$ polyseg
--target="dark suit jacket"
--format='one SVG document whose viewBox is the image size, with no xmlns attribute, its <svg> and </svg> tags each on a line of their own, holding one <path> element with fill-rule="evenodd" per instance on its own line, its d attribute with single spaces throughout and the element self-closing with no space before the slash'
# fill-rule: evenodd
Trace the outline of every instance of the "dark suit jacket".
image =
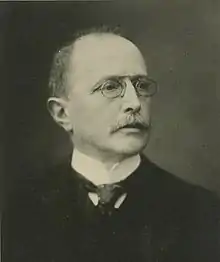
<svg viewBox="0 0 220 262">
<path fill-rule="evenodd" d="M 104 261 L 125 262 L 142 261 L 151 262 L 214 262 L 220 261 L 219 251 L 219 204 L 217 198 L 207 191 L 199 187 L 191 185 L 174 176 L 158 167 L 142 156 L 141 166 L 126 180 L 125 185 L 128 195 L 122 206 L 109 217 L 101 215 L 97 207 L 93 205 L 87 194 L 68 163 L 55 168 L 48 173 L 27 177 L 13 193 L 5 211 L 3 222 L 3 262 L 85 262 L 90 261 L 99 262 Z"/>
</svg>

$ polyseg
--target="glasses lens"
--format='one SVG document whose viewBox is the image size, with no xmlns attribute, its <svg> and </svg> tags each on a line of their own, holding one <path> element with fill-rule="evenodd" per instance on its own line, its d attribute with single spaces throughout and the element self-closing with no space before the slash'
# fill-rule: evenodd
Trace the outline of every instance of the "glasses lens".
<svg viewBox="0 0 220 262">
<path fill-rule="evenodd" d="M 157 84 L 154 80 L 147 78 L 142 78 L 135 80 L 134 83 L 133 83 L 136 88 L 137 92 L 140 96 L 144 96 L 146 97 L 153 96 L 157 91 Z"/>
<path fill-rule="evenodd" d="M 114 98 L 120 95 L 122 91 L 122 86 L 120 82 L 116 80 L 110 80 L 106 81 L 103 85 L 101 89 L 102 89 L 102 93 L 105 97 L 110 98 Z"/>
</svg>

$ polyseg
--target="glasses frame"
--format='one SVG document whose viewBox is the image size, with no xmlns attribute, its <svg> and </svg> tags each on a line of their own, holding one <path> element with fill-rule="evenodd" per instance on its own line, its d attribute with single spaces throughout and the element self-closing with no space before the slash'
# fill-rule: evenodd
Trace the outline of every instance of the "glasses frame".
<svg viewBox="0 0 220 262">
<path fill-rule="evenodd" d="M 91 93 L 91 94 L 96 92 L 99 91 L 100 91 L 103 96 L 109 99 L 114 99 L 119 97 L 123 97 L 125 93 L 127 85 L 123 78 L 128 78 L 126 77 L 113 77 L 111 78 L 105 79 L 102 83 L 97 86 Z M 132 84 L 135 90 L 138 97 L 151 97 L 155 95 L 158 91 L 158 84 L 154 79 L 144 76 L 143 76 L 135 77 L 128 77 Z M 143 95 L 138 92 L 138 87 L 135 87 L 137 86 L 133 84 L 133 81 L 136 80 L 140 79 L 143 78 L 151 82 L 155 87 L 155 89 L 153 93 L 148 95 Z M 105 84 L 109 81 L 114 81 L 118 82 L 121 86 L 121 89 L 120 93 L 114 96 L 106 96 L 106 94 L 104 92 Z"/>
</svg>

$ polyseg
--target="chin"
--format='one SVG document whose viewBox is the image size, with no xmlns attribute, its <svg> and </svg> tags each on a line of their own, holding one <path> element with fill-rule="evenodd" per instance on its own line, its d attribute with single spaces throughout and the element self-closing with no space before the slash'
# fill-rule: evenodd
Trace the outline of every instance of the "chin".
<svg viewBox="0 0 220 262">
<path fill-rule="evenodd" d="M 143 138 L 141 139 L 133 138 L 127 139 L 120 139 L 116 142 L 115 143 L 114 149 L 115 153 L 121 154 L 122 155 L 126 155 L 130 156 L 135 155 L 140 153 L 144 150 L 147 145 L 148 141 L 148 135 L 144 140 Z"/>
</svg>

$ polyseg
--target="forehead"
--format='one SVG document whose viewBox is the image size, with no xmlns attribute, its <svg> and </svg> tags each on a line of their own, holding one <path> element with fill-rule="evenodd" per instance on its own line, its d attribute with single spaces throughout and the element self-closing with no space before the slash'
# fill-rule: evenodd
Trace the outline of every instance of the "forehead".
<svg viewBox="0 0 220 262">
<path fill-rule="evenodd" d="M 71 59 L 69 74 L 70 79 L 70 83 L 77 87 L 77 85 L 85 86 L 86 85 L 91 87 L 103 78 L 106 78 L 115 75 L 121 76 L 126 75 L 146 75 L 146 68 L 144 59 L 137 47 L 133 43 L 126 39 L 122 37 L 110 34 L 103 34 L 95 35 L 91 35 L 85 36 L 80 39 L 75 43 Z"/>
</svg>

